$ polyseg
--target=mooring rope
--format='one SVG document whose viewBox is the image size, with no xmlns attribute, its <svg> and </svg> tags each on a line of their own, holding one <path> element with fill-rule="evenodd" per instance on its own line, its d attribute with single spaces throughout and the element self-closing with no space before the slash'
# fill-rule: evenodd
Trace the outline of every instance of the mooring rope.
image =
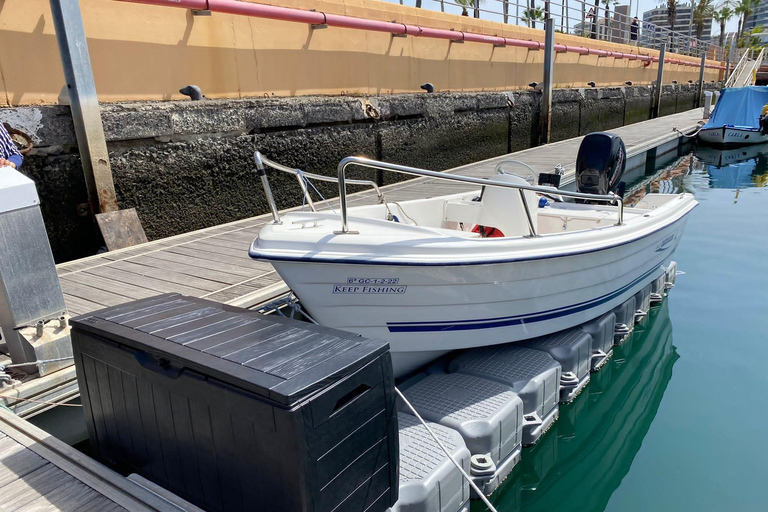
<svg viewBox="0 0 768 512">
<path fill-rule="evenodd" d="M 674 132 L 676 132 L 682 136 L 688 138 L 692 138 L 696 136 L 702 130 L 703 126 L 697 129 L 693 134 L 689 135 L 687 135 L 674 126 L 673 131 Z"/>
<path fill-rule="evenodd" d="M 491 512 L 497 512 L 497 511 L 477 485 L 473 482 L 471 478 L 464 470 L 434 433 L 424 420 L 400 390 L 395 386 L 395 391 L 405 404 L 425 428 L 430 435 L 460 472 Z"/>
</svg>

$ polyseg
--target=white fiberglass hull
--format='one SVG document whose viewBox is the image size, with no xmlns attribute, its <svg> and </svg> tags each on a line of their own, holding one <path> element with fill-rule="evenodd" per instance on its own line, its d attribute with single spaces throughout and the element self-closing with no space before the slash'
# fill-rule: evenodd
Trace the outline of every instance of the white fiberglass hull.
<svg viewBox="0 0 768 512">
<path fill-rule="evenodd" d="M 710 144 L 723 145 L 733 145 L 756 144 L 762 143 L 768 141 L 768 135 L 763 135 L 756 129 L 723 127 L 703 129 L 697 134 L 701 140 Z"/>
<path fill-rule="evenodd" d="M 689 196 L 679 196 L 676 204 L 641 216 L 625 225 L 571 233 L 556 233 L 536 238 L 474 240 L 480 249 L 461 250 L 470 240 L 426 239 L 406 245 L 381 233 L 376 244 L 366 247 L 365 226 L 361 221 L 361 234 L 330 235 L 339 245 L 318 247 L 302 256 L 290 250 L 274 251 L 283 237 L 270 231 L 262 232 L 252 246 L 251 256 L 269 259 L 315 320 L 322 325 L 389 340 L 396 375 L 403 375 L 448 351 L 517 341 L 552 333 L 584 323 L 616 307 L 663 273 L 682 234 L 688 213 L 697 203 Z M 328 241 L 328 235 L 319 238 Z"/>
</svg>

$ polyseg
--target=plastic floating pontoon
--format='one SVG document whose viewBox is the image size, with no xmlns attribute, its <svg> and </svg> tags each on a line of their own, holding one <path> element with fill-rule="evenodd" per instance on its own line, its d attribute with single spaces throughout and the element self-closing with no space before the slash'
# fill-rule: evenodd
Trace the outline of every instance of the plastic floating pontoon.
<svg viewBox="0 0 768 512">
<path fill-rule="evenodd" d="M 587 333 L 580 329 L 572 329 L 534 339 L 518 342 L 517 345 L 545 352 L 561 365 L 562 372 L 560 380 L 560 388 L 559 403 L 570 403 L 583 389 L 590 380 L 591 352 L 591 336 Z"/>
<path fill-rule="evenodd" d="M 561 365 L 545 352 L 510 344 L 468 350 L 451 361 L 448 368 L 451 374 L 458 373 L 489 379 L 510 386 L 522 400 L 524 405 L 523 445 L 527 446 L 535 443 L 558 417 L 559 388 L 561 375 Z"/>
<path fill-rule="evenodd" d="M 651 283 L 651 292 L 649 298 L 651 305 L 656 304 L 662 301 L 665 295 L 667 277 L 666 273 L 659 277 Z"/>
<path fill-rule="evenodd" d="M 598 371 L 607 361 L 612 355 L 614 343 L 614 335 L 616 320 L 614 312 L 610 312 L 582 325 L 581 329 L 592 337 L 592 350 L 591 371 Z"/>
<path fill-rule="evenodd" d="M 400 412 L 398 416 L 400 453 L 399 476 L 399 498 L 390 512 L 469 512 L 470 487 L 456 467 L 422 424 L 413 416 Z M 470 473 L 470 453 L 458 431 L 428 421 L 429 428 L 468 474 Z"/>
<path fill-rule="evenodd" d="M 634 296 L 612 310 L 612 312 L 615 316 L 614 339 L 613 344 L 616 346 L 620 345 L 627 339 L 634 329 L 636 305 Z"/>
<path fill-rule="evenodd" d="M 523 412 L 523 402 L 509 386 L 470 375 L 437 373 L 428 375 L 421 373 L 404 382 L 399 388 L 411 404 L 425 420 L 432 421 L 459 432 L 471 454 L 470 475 L 484 494 L 489 495 L 496 489 L 520 460 L 522 444 Z M 407 413 L 407 406 L 398 399 L 398 409 Z"/>
<path fill-rule="evenodd" d="M 654 283 L 650 283 L 645 287 L 636 293 L 634 297 L 636 302 L 635 323 L 639 322 L 646 317 L 650 309 L 651 301 L 651 291 Z"/>
</svg>

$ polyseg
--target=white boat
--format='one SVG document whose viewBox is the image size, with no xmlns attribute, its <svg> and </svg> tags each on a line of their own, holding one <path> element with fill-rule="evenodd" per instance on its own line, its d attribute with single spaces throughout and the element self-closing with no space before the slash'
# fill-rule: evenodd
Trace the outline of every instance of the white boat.
<svg viewBox="0 0 768 512">
<path fill-rule="evenodd" d="M 697 203 L 690 194 L 652 194 L 630 209 L 613 193 L 597 195 L 533 186 L 519 176 L 500 174 L 488 180 L 445 174 L 353 157 L 342 160 L 339 167 L 341 213 L 310 211 L 277 214 L 263 167 L 276 165 L 257 154 L 257 162 L 276 220 L 263 227 L 249 250 L 253 258 L 270 261 L 313 318 L 322 325 L 389 340 L 396 375 L 403 375 L 451 350 L 518 341 L 566 329 L 589 321 L 617 306 L 664 273 L 683 232 L 687 216 Z M 349 164 L 484 185 L 469 192 L 431 198 L 347 208 L 344 173 Z M 558 201 L 559 195 L 616 204 L 582 204 Z M 488 236 L 492 226 L 504 236 Z"/>
<path fill-rule="evenodd" d="M 764 122 L 762 112 L 763 108 L 768 104 L 768 87 L 762 86 L 751 86 L 745 87 L 723 89 L 712 113 L 709 119 L 702 127 L 698 134 L 699 139 L 705 143 L 724 146 L 756 144 L 768 141 L 768 123 Z"/>
<path fill-rule="evenodd" d="M 762 143 L 768 141 L 768 135 L 762 134 L 759 128 L 725 126 L 710 128 L 703 127 L 698 135 L 701 140 L 708 143 L 718 145 L 733 145 L 756 144 Z"/>
</svg>

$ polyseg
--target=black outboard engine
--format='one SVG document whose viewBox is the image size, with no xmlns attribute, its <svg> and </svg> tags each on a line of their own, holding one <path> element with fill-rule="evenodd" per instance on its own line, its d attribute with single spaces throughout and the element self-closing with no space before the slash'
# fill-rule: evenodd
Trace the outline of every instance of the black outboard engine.
<svg viewBox="0 0 768 512">
<path fill-rule="evenodd" d="M 626 148 L 621 138 L 614 134 L 603 132 L 595 132 L 585 136 L 579 148 L 576 164 L 575 176 L 579 192 L 586 193 L 604 195 L 610 192 L 614 192 L 623 195 L 623 185 L 621 181 L 626 165 Z"/>
</svg>

